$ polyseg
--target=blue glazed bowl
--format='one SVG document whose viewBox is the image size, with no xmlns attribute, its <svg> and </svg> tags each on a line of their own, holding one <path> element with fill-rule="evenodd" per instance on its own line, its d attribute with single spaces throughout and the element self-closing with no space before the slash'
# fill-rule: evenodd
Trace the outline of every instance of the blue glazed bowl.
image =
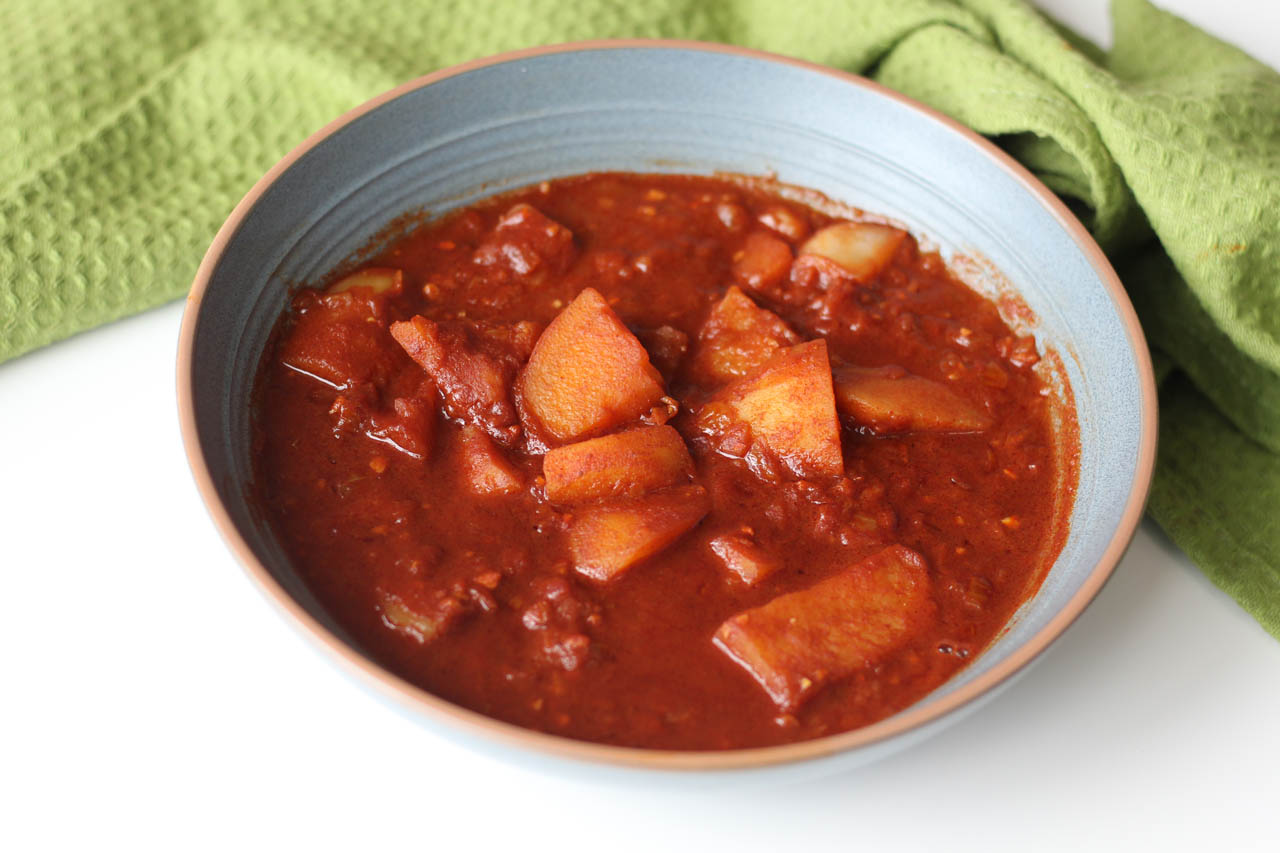
<svg viewBox="0 0 1280 853">
<path fill-rule="evenodd" d="M 361 681 L 429 725 L 482 747 L 556 767 L 583 761 L 634 776 L 634 769 L 715 779 L 801 768 L 808 773 L 855 765 L 900 748 L 953 721 L 1023 669 L 1081 613 L 1119 561 L 1141 516 L 1154 460 L 1156 401 L 1150 362 L 1139 325 L 1115 274 L 1084 228 L 1048 190 L 996 147 L 952 121 L 867 80 L 794 60 L 717 45 L 642 41 L 575 44 L 506 54 L 426 76 L 375 99 L 319 131 L 273 168 L 247 195 L 222 228 L 198 271 L 183 321 L 178 369 L 182 429 L 194 475 L 217 526 L 250 574 L 293 623 Z M 1022 307 L 1014 321 L 1036 335 L 1041 348 L 1056 354 L 1058 391 L 1079 426 L 1078 484 L 1072 505 L 1061 509 L 1070 534 L 1042 585 L 998 638 L 960 674 L 912 707 L 869 727 L 795 745 L 721 752 L 664 752 L 588 744 L 520 729 L 459 708 L 399 679 L 368 659 L 304 586 L 251 500 L 250 393 L 268 338 L 296 283 L 314 281 L 376 240 L 387 224 L 407 212 L 443 213 L 495 192 L 565 175 L 605 170 L 767 175 L 898 221 L 952 259 L 970 284 Z"/>
</svg>

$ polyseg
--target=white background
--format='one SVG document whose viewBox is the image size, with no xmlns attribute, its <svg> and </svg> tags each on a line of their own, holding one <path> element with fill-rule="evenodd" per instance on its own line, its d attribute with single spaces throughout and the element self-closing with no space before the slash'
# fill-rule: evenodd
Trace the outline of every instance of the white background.
<svg viewBox="0 0 1280 853">
<path fill-rule="evenodd" d="M 253 587 L 215 533 L 192 485 L 177 431 L 173 364 L 181 307 L 177 304 L 83 335 L 0 367 L 0 849 L 297 849 L 594 849 L 879 850 L 1280 849 L 1280 645 L 1192 566 L 1149 521 L 1096 603 L 1028 675 L 980 711 L 921 745 L 847 775 L 780 786 L 692 793 L 542 774 L 476 755 L 412 723 L 353 685 L 291 629 Z M 1280 3 L 1165 0 L 1161 4 L 1280 67 Z M 1042 4 L 1095 39 L 1110 38 L 1103 2 L 1058 0 Z"/>
</svg>

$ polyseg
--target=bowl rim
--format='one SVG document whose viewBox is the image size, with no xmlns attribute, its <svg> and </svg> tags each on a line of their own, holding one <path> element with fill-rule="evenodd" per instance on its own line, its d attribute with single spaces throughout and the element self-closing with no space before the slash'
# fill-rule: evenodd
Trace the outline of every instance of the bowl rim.
<svg viewBox="0 0 1280 853">
<path fill-rule="evenodd" d="M 180 428 L 186 456 L 203 502 L 222 538 L 257 587 L 291 624 L 356 679 L 405 709 L 488 742 L 517 747 L 574 761 L 662 771 L 720 771 L 766 767 L 829 757 L 884 742 L 937 721 L 990 694 L 1042 654 L 1079 616 L 1100 591 L 1125 552 L 1143 515 L 1154 469 L 1158 415 L 1156 386 L 1150 354 L 1136 312 L 1110 262 L 1084 226 L 1058 197 L 1024 167 L 986 138 L 942 113 L 864 77 L 800 59 L 734 45 L 678 39 L 603 39 L 562 43 L 515 50 L 463 62 L 408 81 L 353 108 L 307 137 L 267 171 L 240 200 L 216 235 L 199 266 L 186 301 L 178 342 L 177 388 Z M 338 130 L 404 94 L 474 70 L 548 55 L 620 49 L 682 50 L 737 56 L 821 73 L 903 105 L 963 136 L 1017 180 L 1062 226 L 1100 278 L 1120 318 L 1140 381 L 1139 411 L 1141 422 L 1137 467 L 1116 530 L 1084 583 L 1050 622 L 991 669 L 941 698 L 912 706 L 886 719 L 854 730 L 785 745 L 727 750 L 664 750 L 597 744 L 519 727 L 458 706 L 404 680 L 358 653 L 301 606 L 266 569 L 238 530 L 219 495 L 197 434 L 192 376 L 195 334 L 203 297 L 225 249 L 257 201 L 290 166 Z"/>
</svg>

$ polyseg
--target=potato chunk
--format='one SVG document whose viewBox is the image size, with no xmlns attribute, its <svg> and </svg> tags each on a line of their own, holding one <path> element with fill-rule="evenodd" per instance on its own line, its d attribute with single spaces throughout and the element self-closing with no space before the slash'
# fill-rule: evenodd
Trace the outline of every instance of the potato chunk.
<svg viewBox="0 0 1280 853">
<path fill-rule="evenodd" d="M 758 218 L 759 223 L 797 243 L 809 235 L 810 227 L 806 219 L 784 205 L 775 205 L 762 212 Z"/>
<path fill-rule="evenodd" d="M 736 281 L 746 287 L 757 290 L 764 289 L 776 284 L 787 276 L 793 259 L 791 247 L 784 241 L 767 233 L 757 232 L 748 236 L 739 253 L 734 256 L 732 273 Z"/>
<path fill-rule="evenodd" d="M 518 383 L 524 406 L 554 440 L 564 443 L 631 421 L 647 411 L 663 396 L 663 384 L 645 349 L 596 290 L 587 287 L 549 325 L 538 340 Z"/>
<path fill-rule="evenodd" d="M 693 471 L 693 461 L 679 433 L 669 425 L 637 428 L 553 449 L 545 454 L 543 465 L 547 496 L 555 503 L 568 503 L 614 496 L 635 495 L 687 481 Z"/>
<path fill-rule="evenodd" d="M 409 636 L 423 644 L 430 643 L 444 634 L 459 622 L 469 611 L 464 599 L 442 592 L 430 593 L 415 589 L 412 595 L 399 595 L 379 588 L 377 592 L 377 602 L 384 624 Z"/>
<path fill-rule="evenodd" d="M 413 360 L 423 368 L 435 383 L 443 399 L 445 411 L 452 417 L 481 428 L 504 446 L 512 446 L 519 437 L 521 430 L 510 392 L 511 384 L 518 368 L 519 357 L 501 335 L 489 334 L 471 324 L 456 322 L 437 322 L 416 315 L 410 320 L 390 324 L 391 334 Z"/>
<path fill-rule="evenodd" d="M 779 568 L 779 562 L 758 545 L 751 534 L 745 530 L 714 537 L 709 544 L 712 551 L 737 579 L 748 585 L 754 585 L 765 579 Z"/>
<path fill-rule="evenodd" d="M 785 350 L 751 374 L 720 390 L 698 415 L 699 426 L 705 429 L 723 414 L 746 425 L 750 429 L 749 445 L 759 441 L 783 464 L 799 477 L 836 476 L 843 472 L 843 460 L 826 341 L 818 338 Z"/>
<path fill-rule="evenodd" d="M 784 349 L 800 343 L 800 338 L 773 312 L 759 306 L 735 286 L 729 288 L 724 297 L 714 306 L 700 332 L 692 368 L 697 379 L 712 384 L 724 383 L 745 375 L 771 359 Z"/>
<path fill-rule="evenodd" d="M 637 498 L 615 500 L 585 507 L 574 513 L 569 525 L 569 543 L 576 571 L 592 580 L 604 582 L 618 577 L 631 567 L 669 546 L 698 524 L 711 507 L 706 490 L 698 486 L 686 486 Z"/>
<path fill-rule="evenodd" d="M 461 434 L 462 450 L 462 467 L 467 485 L 475 493 L 480 495 L 511 494 L 521 491 L 524 487 L 523 478 L 520 471 L 507 459 L 486 433 L 473 426 L 463 426 Z"/>
<path fill-rule="evenodd" d="M 826 684 L 845 677 L 882 659 L 935 617 L 926 563 L 920 555 L 902 546 L 892 546 L 805 590 L 778 597 L 763 606 L 735 615 L 719 626 L 713 642 L 759 682 L 778 706 L 792 712 Z"/>
<path fill-rule="evenodd" d="M 861 222 L 841 222 L 824 228 L 815 233 L 800 248 L 800 255 L 817 255 L 835 262 L 859 282 L 869 281 L 889 264 L 906 234 L 903 230 L 882 224 Z"/>
<path fill-rule="evenodd" d="M 838 410 L 878 435 L 910 431 L 969 432 L 986 430 L 992 426 L 993 420 L 988 414 L 941 383 L 912 374 L 899 367 L 867 368 L 840 366 L 833 370 L 836 399 Z"/>
<path fill-rule="evenodd" d="M 357 288 L 366 288 L 376 293 L 398 293 L 402 290 L 403 278 L 402 270 L 391 268 L 373 267 L 360 270 L 345 277 L 327 288 L 326 293 L 331 294 L 338 294 Z"/>
</svg>

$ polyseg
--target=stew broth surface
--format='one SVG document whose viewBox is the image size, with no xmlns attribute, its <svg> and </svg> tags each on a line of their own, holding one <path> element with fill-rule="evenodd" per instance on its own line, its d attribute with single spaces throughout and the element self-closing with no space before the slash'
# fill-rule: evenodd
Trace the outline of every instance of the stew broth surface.
<svg viewBox="0 0 1280 853">
<path fill-rule="evenodd" d="M 954 279 L 939 256 L 900 234 L 880 269 L 853 272 L 799 249 L 838 219 L 760 186 L 707 177 L 607 173 L 562 179 L 489 200 L 413 230 L 366 264 L 375 287 L 300 291 L 278 332 L 259 379 L 255 431 L 258 490 L 263 509 L 299 572 L 330 613 L 383 667 L 445 699 L 520 726 L 591 741 L 651 748 L 716 749 L 763 746 L 813 738 L 873 723 L 923 698 L 986 647 L 1040 583 L 1063 541 L 1062 492 L 1074 489 L 1073 473 L 1058 468 L 1070 436 L 1054 435 L 1051 393 L 1033 367 L 1039 358 L 1033 339 L 1011 332 L 993 303 Z M 925 606 L 860 666 L 780 699 L 714 639 L 735 616 L 849 571 L 896 544 L 923 556 Z M 692 460 L 692 474 L 645 492 L 603 499 L 605 506 L 650 506 L 651 493 L 706 501 L 701 516 L 670 544 L 605 580 L 592 576 L 570 531 L 597 516 L 601 500 L 554 502 L 546 496 L 545 450 L 664 422 L 677 431 Z M 758 359 L 753 337 L 718 350 L 707 320 L 732 286 L 788 326 L 769 353 L 824 339 L 840 409 L 838 473 L 813 473 L 811 463 L 734 432 L 732 417 L 720 418 L 724 388 L 746 380 L 715 375 Z M 564 441 L 531 413 L 522 383 L 530 347 L 590 287 L 645 347 L 665 396 L 642 415 Z M 963 403 L 967 427 L 929 425 L 921 415 L 852 414 L 841 380 L 920 377 Z M 514 390 L 502 405 L 474 399 L 411 359 L 402 340 L 418 316 L 442 336 L 445 363 L 467 347 L 502 367 Z M 750 584 L 730 564 L 736 542 L 769 571 Z M 475 458 L 498 460 L 478 476 Z"/>
</svg>

